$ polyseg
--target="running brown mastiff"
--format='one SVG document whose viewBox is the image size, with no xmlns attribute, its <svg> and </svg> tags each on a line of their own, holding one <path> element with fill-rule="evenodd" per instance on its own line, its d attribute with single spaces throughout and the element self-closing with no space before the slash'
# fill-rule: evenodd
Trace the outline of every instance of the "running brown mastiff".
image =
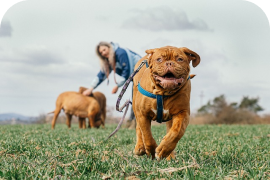
<svg viewBox="0 0 270 180">
<path fill-rule="evenodd" d="M 155 158 L 159 159 L 166 158 L 168 159 L 175 158 L 174 150 L 179 140 L 182 138 L 189 123 L 190 115 L 190 101 L 191 83 L 190 78 L 194 77 L 190 75 L 190 63 L 192 60 L 192 66 L 195 67 L 200 63 L 200 56 L 193 51 L 185 47 L 180 48 L 169 46 L 159 48 L 146 50 L 147 55 L 144 57 L 136 64 L 135 69 L 140 65 L 143 60 L 147 59 L 149 67 L 144 66 L 133 79 L 134 84 L 133 89 L 133 109 L 137 120 L 136 134 L 137 142 L 133 153 L 137 155 L 142 155 L 146 154 L 154 159 Z M 167 132 L 158 146 L 152 135 L 151 130 L 151 121 L 166 122 Z"/>
</svg>

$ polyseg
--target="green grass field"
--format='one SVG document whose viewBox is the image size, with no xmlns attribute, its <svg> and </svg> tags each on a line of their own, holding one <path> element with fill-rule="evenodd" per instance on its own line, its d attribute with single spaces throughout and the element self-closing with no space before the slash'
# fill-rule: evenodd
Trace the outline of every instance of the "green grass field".
<svg viewBox="0 0 270 180">
<path fill-rule="evenodd" d="M 56 124 L 56 130 L 50 130 L 50 125 L 4 125 L 0 126 L 0 179 L 47 179 L 51 178 L 58 179 L 147 179 L 254 179 L 270 179 L 270 125 L 245 125 L 233 126 L 223 125 L 219 126 L 213 125 L 189 125 L 185 134 L 178 144 L 176 150 L 176 159 L 171 161 L 163 160 L 160 161 L 152 160 L 146 156 L 138 157 L 132 154 L 136 139 L 135 130 L 121 128 L 117 134 L 105 143 L 99 143 L 103 140 L 113 131 L 116 125 L 107 125 L 106 129 L 88 129 L 84 130 L 78 129 L 78 124 L 73 124 L 71 129 L 68 129 L 66 125 L 60 124 Z M 165 125 L 152 127 L 153 134 L 158 144 L 165 134 Z"/>
</svg>

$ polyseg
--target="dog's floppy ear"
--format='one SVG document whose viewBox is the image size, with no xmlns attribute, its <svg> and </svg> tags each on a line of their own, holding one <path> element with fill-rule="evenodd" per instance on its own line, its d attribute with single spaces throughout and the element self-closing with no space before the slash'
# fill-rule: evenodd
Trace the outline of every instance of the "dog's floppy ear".
<svg viewBox="0 0 270 180">
<path fill-rule="evenodd" d="M 145 51 L 147 54 L 153 54 L 155 51 L 155 49 L 149 49 Z"/>
<path fill-rule="evenodd" d="M 89 88 L 83 87 L 79 87 L 79 93 L 81 94 L 86 90 Z M 93 97 L 93 91 L 89 96 Z"/>
<path fill-rule="evenodd" d="M 81 94 L 86 90 L 88 89 L 84 87 L 79 87 L 79 93 Z"/>
<path fill-rule="evenodd" d="M 195 52 L 185 47 L 181 48 L 180 48 L 187 56 L 190 62 L 191 60 L 192 62 L 192 66 L 195 67 L 200 63 L 200 56 Z"/>
<path fill-rule="evenodd" d="M 155 49 L 149 49 L 144 52 L 146 52 L 148 56 L 147 55 L 148 61 L 149 66 L 151 62 L 151 57 L 155 51 Z"/>
</svg>

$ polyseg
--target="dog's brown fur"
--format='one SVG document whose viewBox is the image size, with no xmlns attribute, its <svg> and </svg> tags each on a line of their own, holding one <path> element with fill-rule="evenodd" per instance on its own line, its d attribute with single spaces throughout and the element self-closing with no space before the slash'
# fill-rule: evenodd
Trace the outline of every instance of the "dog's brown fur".
<svg viewBox="0 0 270 180">
<path fill-rule="evenodd" d="M 62 108 L 67 116 L 66 123 L 70 129 L 71 125 L 71 121 L 72 115 L 78 116 L 79 118 L 79 128 L 86 128 L 85 119 L 86 118 L 90 119 L 89 120 L 89 127 L 94 127 L 98 128 L 102 123 L 101 115 L 100 110 L 101 109 L 99 104 L 97 100 L 93 97 L 85 96 L 79 93 L 79 92 L 75 92 L 69 91 L 71 92 L 65 92 L 60 94 L 57 99 L 56 104 L 56 108 L 54 112 L 53 110 L 54 116 L 52 122 L 52 129 L 56 128 L 55 127 L 56 120 Z"/>
<path fill-rule="evenodd" d="M 133 95 L 133 109 L 136 117 L 137 125 L 136 130 L 137 142 L 134 151 L 135 155 L 141 155 L 146 154 L 158 159 L 165 158 L 170 159 L 175 157 L 174 150 L 178 142 L 184 134 L 189 122 L 190 110 L 190 101 L 191 81 L 187 80 L 190 72 L 189 64 L 191 60 L 194 68 L 200 63 L 200 56 L 187 48 L 179 48 L 168 46 L 161 48 L 146 50 L 147 55 L 144 57 L 135 65 L 135 70 L 143 60 L 148 59 L 149 68 L 143 67 L 134 78 Z M 167 133 L 158 146 L 151 133 L 151 121 L 156 120 L 157 100 L 145 96 L 139 92 L 137 86 L 140 82 L 141 87 L 154 94 L 170 96 L 163 98 L 163 120 L 173 119 L 166 123 L 167 129 Z M 164 75 L 168 73 L 174 74 L 175 80 L 173 81 L 164 81 Z"/>
<path fill-rule="evenodd" d="M 105 127 L 106 111 L 106 98 L 104 94 L 98 91 L 94 92 L 90 95 L 90 96 L 95 98 L 98 102 L 100 106 L 101 120 L 101 124 L 103 128 Z M 84 87 L 80 87 L 79 89 L 79 93 L 81 93 L 81 94 L 86 90 L 88 89 Z"/>
</svg>

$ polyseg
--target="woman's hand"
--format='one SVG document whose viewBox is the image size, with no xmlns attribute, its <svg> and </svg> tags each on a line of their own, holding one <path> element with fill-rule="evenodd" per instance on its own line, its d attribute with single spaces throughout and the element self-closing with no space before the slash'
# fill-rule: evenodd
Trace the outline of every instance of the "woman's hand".
<svg viewBox="0 0 270 180">
<path fill-rule="evenodd" d="M 82 94 L 86 96 L 88 96 L 92 94 L 93 88 L 88 88 L 90 89 L 85 90 Z"/>
<path fill-rule="evenodd" d="M 115 86 L 112 90 L 112 94 L 115 94 L 118 90 L 118 86 Z"/>
</svg>

